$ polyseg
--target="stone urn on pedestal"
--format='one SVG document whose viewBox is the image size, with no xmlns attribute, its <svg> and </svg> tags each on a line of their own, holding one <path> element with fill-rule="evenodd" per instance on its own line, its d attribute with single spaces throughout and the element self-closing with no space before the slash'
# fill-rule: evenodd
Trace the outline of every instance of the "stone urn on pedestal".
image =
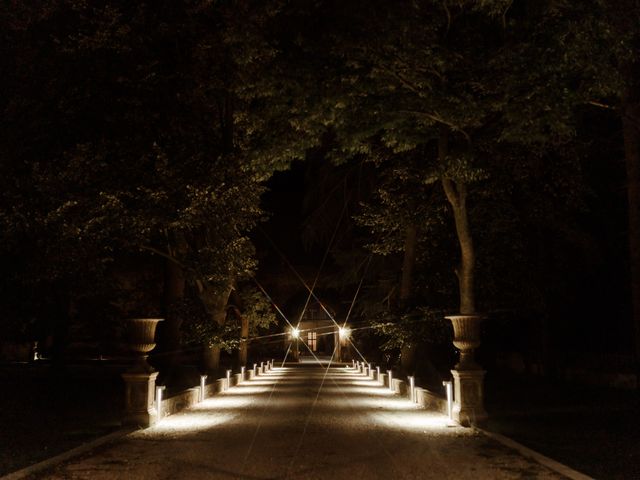
<svg viewBox="0 0 640 480">
<path fill-rule="evenodd" d="M 135 355 L 135 359 L 130 369 L 122 375 L 126 385 L 125 414 L 124 424 L 147 427 L 155 423 L 157 419 L 157 412 L 154 406 L 155 384 L 158 374 L 147 361 L 149 352 L 155 348 L 155 335 L 157 324 L 164 319 L 154 318 L 136 318 L 127 320 L 126 330 L 128 347 Z"/>
<path fill-rule="evenodd" d="M 452 321 L 454 332 L 453 345 L 461 351 L 459 361 L 451 372 L 454 380 L 454 404 L 452 413 L 453 419 L 462 425 L 469 426 L 477 424 L 485 420 L 487 416 L 484 406 L 484 392 L 483 383 L 486 372 L 475 362 L 474 351 L 480 344 L 480 324 L 485 317 L 481 315 L 466 315 L 460 314 L 445 317 Z"/>
</svg>

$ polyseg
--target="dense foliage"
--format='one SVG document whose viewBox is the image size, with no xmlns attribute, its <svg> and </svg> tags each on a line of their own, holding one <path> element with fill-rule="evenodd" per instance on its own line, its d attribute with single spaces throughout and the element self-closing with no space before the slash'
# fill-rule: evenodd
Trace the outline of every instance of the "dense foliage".
<svg viewBox="0 0 640 480">
<path fill-rule="evenodd" d="M 399 348 L 448 335 L 427 322 L 445 312 L 511 312 L 534 319 L 543 333 L 565 290 L 564 270 L 596 277 L 597 237 L 584 222 L 600 199 L 592 161 L 607 156 L 624 157 L 626 166 L 631 287 L 638 322 L 640 275 L 640 156 L 638 67 L 639 13 L 635 1 L 432 0 L 209 2 L 193 0 L 152 2 L 44 0 L 31 4 L 9 1 L 0 7 L 1 124 L 0 153 L 0 257 L 8 269 L 2 280 L 3 304 L 18 336 L 63 326 L 67 317 L 100 317 L 101 326 L 128 315 L 167 315 L 176 329 L 184 324 L 187 337 L 215 347 L 233 347 L 241 334 L 227 321 L 230 292 L 256 270 L 256 255 L 248 234 L 265 216 L 259 204 L 270 176 L 296 159 L 308 158 L 316 194 L 305 230 L 307 244 L 333 242 L 334 263 L 347 271 L 333 277 L 345 292 L 360 282 L 368 255 L 374 254 L 359 310 L 385 335 L 387 346 Z M 253 328 L 268 327 L 273 321 L 267 305 L 253 291 L 240 301 Z M 615 139 L 593 138 L 606 133 Z"/>
</svg>

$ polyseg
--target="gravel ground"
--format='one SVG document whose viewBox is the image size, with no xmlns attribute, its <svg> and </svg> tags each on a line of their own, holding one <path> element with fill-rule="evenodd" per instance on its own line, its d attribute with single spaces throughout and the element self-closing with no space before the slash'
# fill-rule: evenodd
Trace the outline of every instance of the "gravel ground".
<svg viewBox="0 0 640 480">
<path fill-rule="evenodd" d="M 348 369 L 338 368 L 324 369 L 304 365 L 278 369 L 209 399 L 190 410 L 168 417 L 154 427 L 132 434 L 113 444 L 103 446 L 89 454 L 32 477 L 54 479 L 201 479 L 214 478 L 237 479 L 378 479 L 558 479 L 563 477 L 472 430 L 450 425 L 446 417 L 419 410 L 407 400 L 394 395 L 374 382 Z"/>
</svg>

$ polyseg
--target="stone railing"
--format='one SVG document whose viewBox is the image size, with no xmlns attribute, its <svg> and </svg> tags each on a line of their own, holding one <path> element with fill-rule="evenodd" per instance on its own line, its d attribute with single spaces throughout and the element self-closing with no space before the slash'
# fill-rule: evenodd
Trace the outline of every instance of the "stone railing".
<svg viewBox="0 0 640 480">
<path fill-rule="evenodd" d="M 163 398 L 161 394 L 156 393 L 155 402 L 155 410 L 158 416 L 157 420 L 191 407 L 199 403 L 209 397 L 222 392 L 247 380 L 250 380 L 273 369 L 273 360 L 272 360 L 253 365 L 253 367 L 248 369 L 243 367 L 239 373 L 235 373 L 229 369 L 226 376 L 215 380 L 211 382 L 207 382 L 207 376 L 202 376 L 200 385 L 182 391 L 176 394 Z M 157 387 L 155 392 L 161 391 L 161 387 Z M 158 405 L 158 398 L 161 399 Z"/>
<path fill-rule="evenodd" d="M 445 414 L 449 414 L 447 399 L 438 394 L 424 388 L 414 385 L 411 389 L 411 379 L 394 378 L 392 371 L 382 372 L 379 367 L 375 367 L 367 363 L 354 361 L 353 366 L 356 370 L 373 380 L 378 382 L 382 386 L 388 388 L 398 395 L 405 396 L 421 407 L 433 411 Z"/>
</svg>

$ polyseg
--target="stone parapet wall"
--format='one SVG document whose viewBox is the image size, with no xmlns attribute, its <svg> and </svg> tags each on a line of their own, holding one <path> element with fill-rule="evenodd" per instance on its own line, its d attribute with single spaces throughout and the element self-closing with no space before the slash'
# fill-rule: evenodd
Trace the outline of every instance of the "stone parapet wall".
<svg viewBox="0 0 640 480">
<path fill-rule="evenodd" d="M 416 395 L 416 403 L 422 407 L 429 410 L 447 414 L 447 400 L 439 395 L 436 394 L 426 389 L 419 387 L 415 387 Z"/>
<path fill-rule="evenodd" d="M 183 391 L 175 395 L 162 400 L 161 416 L 164 417 L 173 414 L 190 407 L 198 403 L 200 395 L 200 387 L 194 387 Z"/>
<path fill-rule="evenodd" d="M 162 399 L 161 410 L 161 417 L 165 417 L 177 413 L 182 410 L 192 407 L 200 402 L 200 387 L 196 386 L 185 390 L 171 396 Z M 247 373 L 244 374 L 244 379 L 241 373 L 231 374 L 228 387 L 226 377 L 216 379 L 215 381 L 205 384 L 204 391 L 204 397 L 207 398 L 217 394 L 223 392 L 227 389 L 239 384 L 246 379 Z M 265 362 L 262 369 L 265 373 L 270 370 L 269 365 Z M 254 370 L 248 370 L 249 378 L 257 378 L 257 375 L 253 376 Z M 257 368 L 258 375 L 261 369 Z"/>
</svg>

